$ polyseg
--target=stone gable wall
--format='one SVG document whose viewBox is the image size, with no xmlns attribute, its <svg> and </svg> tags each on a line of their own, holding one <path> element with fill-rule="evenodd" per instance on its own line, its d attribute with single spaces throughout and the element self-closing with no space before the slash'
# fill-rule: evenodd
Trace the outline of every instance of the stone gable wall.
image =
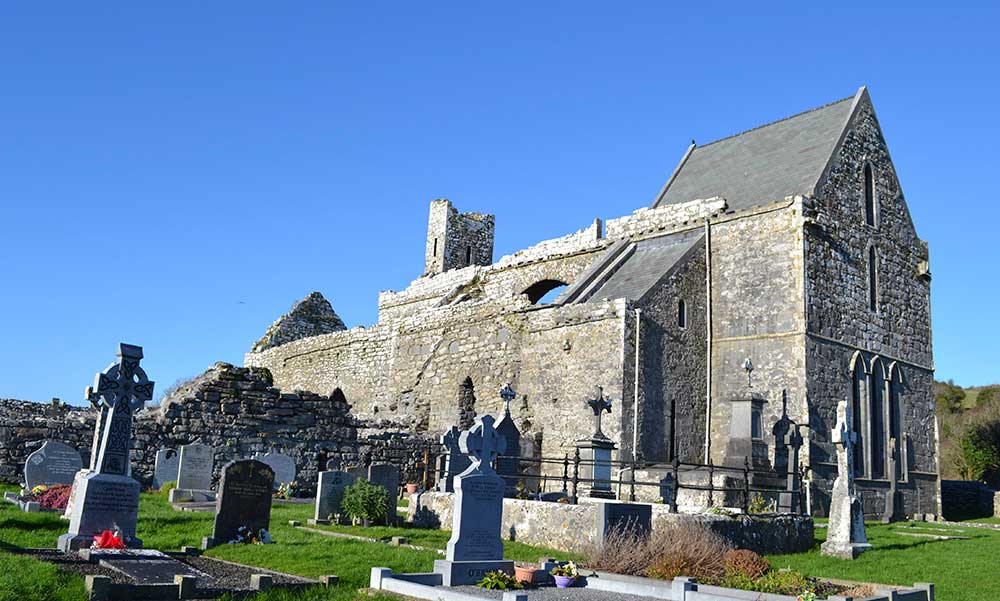
<svg viewBox="0 0 1000 601">
<path fill-rule="evenodd" d="M 702 245 L 673 273 L 660 283 L 638 304 L 642 310 L 642 325 L 640 336 L 642 350 L 641 381 L 641 408 L 642 456 L 646 461 L 663 462 L 672 460 L 674 451 L 683 462 L 703 463 L 703 442 L 705 433 L 706 387 L 706 300 L 705 251 Z M 678 326 L 678 303 L 682 298 L 686 308 L 686 328 Z M 673 436 L 671 436 L 671 420 L 673 420 Z"/>
<path fill-rule="evenodd" d="M 901 418 L 901 431 L 908 437 L 900 462 L 908 470 L 900 487 L 909 513 L 940 513 L 937 429 L 933 393 L 933 369 L 928 278 L 920 277 L 920 264 L 928 259 L 926 243 L 918 239 L 871 103 L 864 99 L 812 207 L 804 206 L 811 224 L 805 230 L 807 321 L 809 336 L 807 342 L 808 389 L 811 402 L 811 466 L 817 474 L 817 502 L 825 507 L 836 468 L 829 432 L 834 427 L 837 401 L 852 399 L 851 359 L 859 349 L 867 361 L 880 354 L 887 368 L 893 364 Z M 866 161 L 874 167 L 878 212 L 877 227 L 866 225 L 863 172 Z M 883 510 L 887 481 L 860 480 L 867 512 Z M 868 248 L 874 246 L 878 254 L 878 312 L 871 312 L 868 302 Z"/>
</svg>

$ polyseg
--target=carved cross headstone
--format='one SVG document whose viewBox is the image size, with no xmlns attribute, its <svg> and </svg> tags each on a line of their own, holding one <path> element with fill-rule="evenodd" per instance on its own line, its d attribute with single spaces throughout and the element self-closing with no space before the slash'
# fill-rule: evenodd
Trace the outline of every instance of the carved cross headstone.
<svg viewBox="0 0 1000 601">
<path fill-rule="evenodd" d="M 461 431 L 457 426 L 453 426 L 439 438 L 444 450 L 443 467 L 437 487 L 440 492 L 453 492 L 453 478 L 468 468 L 471 462 L 466 454 L 462 452 L 460 444 Z"/>
<path fill-rule="evenodd" d="M 492 416 L 487 415 L 477 419 L 473 427 L 469 430 L 462 432 L 459 441 L 460 449 L 472 458 L 473 467 L 484 471 L 493 472 L 492 465 L 497 456 L 506 451 L 506 440 L 496 432 L 494 425 L 495 421 Z"/>
<path fill-rule="evenodd" d="M 520 479 L 521 434 L 510 412 L 510 404 L 517 394 L 508 382 L 498 393 L 506 405 L 505 415 L 496 424 L 496 432 L 505 439 L 505 450 L 500 453 L 504 456 L 497 459 L 495 466 L 497 473 L 504 478 L 506 485 L 506 495 L 511 496 L 515 495 Z"/>
<path fill-rule="evenodd" d="M 593 438 L 607 439 L 607 438 L 601 430 L 602 413 L 606 412 L 610 413 L 612 408 L 612 401 L 604 396 L 603 387 L 597 385 L 595 398 L 587 400 L 586 402 L 593 412 L 594 416 L 594 430 Z"/>
<path fill-rule="evenodd" d="M 148 380 L 144 370 L 138 365 L 143 357 L 142 347 L 121 343 L 117 354 L 119 361 L 97 375 L 92 393 L 100 398 L 104 405 L 109 410 L 96 463 L 96 472 L 104 474 L 129 475 L 129 454 L 132 435 L 132 420 L 134 412 L 143 407 L 145 402 L 152 399 L 154 383 Z"/>
<path fill-rule="evenodd" d="M 837 408 L 837 422 L 831 433 L 831 442 L 835 445 L 837 454 L 838 472 L 831 495 L 831 501 L 827 540 L 821 546 L 821 552 L 826 555 L 847 559 L 852 559 L 872 547 L 867 543 L 862 503 L 855 490 L 854 477 L 854 452 L 853 447 L 856 442 L 856 437 L 853 426 L 853 416 L 848 401 L 841 401 Z"/>
</svg>

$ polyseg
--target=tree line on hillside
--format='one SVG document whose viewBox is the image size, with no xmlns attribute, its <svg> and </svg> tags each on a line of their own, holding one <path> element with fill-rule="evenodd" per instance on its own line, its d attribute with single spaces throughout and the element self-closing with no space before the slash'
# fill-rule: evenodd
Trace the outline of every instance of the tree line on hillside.
<svg viewBox="0 0 1000 601">
<path fill-rule="evenodd" d="M 1000 488 L 1000 385 L 966 388 L 956 385 L 952 379 L 945 382 L 935 382 L 934 391 L 940 427 L 941 472 L 943 478 L 981 481 L 994 488 Z"/>
</svg>

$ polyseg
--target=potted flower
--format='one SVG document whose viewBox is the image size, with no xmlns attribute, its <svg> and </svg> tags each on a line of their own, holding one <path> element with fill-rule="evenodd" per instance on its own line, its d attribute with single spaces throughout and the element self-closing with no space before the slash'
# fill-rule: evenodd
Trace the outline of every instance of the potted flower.
<svg viewBox="0 0 1000 601">
<path fill-rule="evenodd" d="M 535 586 L 542 580 L 541 575 L 544 575 L 544 572 L 540 572 L 535 564 L 527 563 L 515 564 L 515 579 L 526 586 Z"/>
<path fill-rule="evenodd" d="M 416 494 L 419 489 L 419 483 L 406 483 L 406 493 L 409 495 Z"/>
<path fill-rule="evenodd" d="M 554 568 L 550 572 L 554 578 L 558 588 L 568 588 L 575 582 L 578 576 L 578 569 L 574 562 L 570 561 L 563 564 L 558 565 Z"/>
</svg>

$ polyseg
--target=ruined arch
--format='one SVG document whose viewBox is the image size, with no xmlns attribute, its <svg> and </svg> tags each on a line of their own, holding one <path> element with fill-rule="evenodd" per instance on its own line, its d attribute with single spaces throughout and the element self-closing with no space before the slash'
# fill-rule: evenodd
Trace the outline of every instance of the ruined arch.
<svg viewBox="0 0 1000 601">
<path fill-rule="evenodd" d="M 568 284 L 562 280 L 554 279 L 543 279 L 532 284 L 522 291 L 522 294 L 526 295 L 531 304 L 537 304 L 547 295 L 551 292 L 557 289 L 566 287 Z"/>
<path fill-rule="evenodd" d="M 470 377 L 466 377 L 458 387 L 457 401 L 458 417 L 458 425 L 461 430 L 467 430 L 473 426 L 476 416 L 475 402 L 476 402 L 474 383 Z"/>
</svg>

